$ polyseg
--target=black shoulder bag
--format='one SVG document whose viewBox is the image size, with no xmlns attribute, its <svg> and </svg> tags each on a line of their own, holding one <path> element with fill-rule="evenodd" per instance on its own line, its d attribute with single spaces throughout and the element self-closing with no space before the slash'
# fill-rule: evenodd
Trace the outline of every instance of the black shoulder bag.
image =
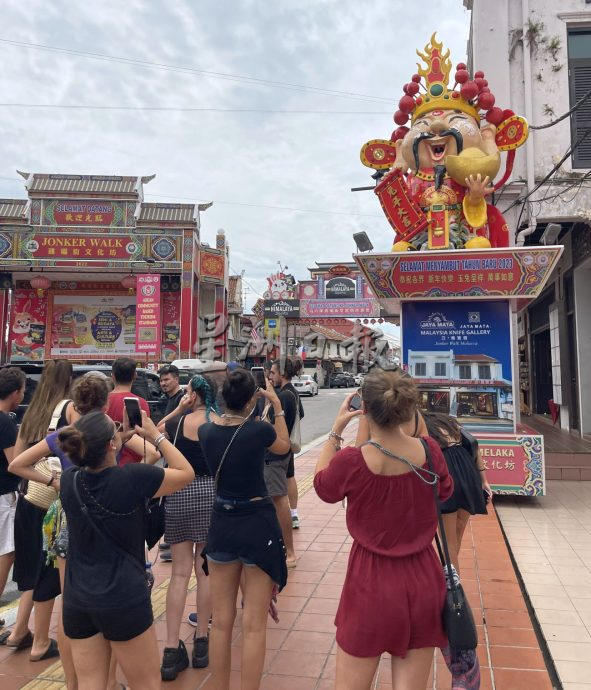
<svg viewBox="0 0 591 690">
<path fill-rule="evenodd" d="M 151 549 L 161 540 L 165 532 L 165 507 L 166 497 L 162 496 L 157 498 L 150 498 L 146 499 L 145 519 L 145 538 L 148 548 Z M 172 443 L 176 448 L 176 444 L 180 427 L 184 420 L 184 416 L 180 417 L 175 433 L 174 439 Z"/>
<path fill-rule="evenodd" d="M 117 543 L 114 538 L 107 534 L 107 532 L 100 527 L 91 515 L 87 504 L 82 500 L 78 486 L 80 469 L 74 475 L 72 482 L 73 491 L 77 502 L 84 516 L 95 532 L 103 538 L 114 550 L 118 554 L 131 563 L 140 571 L 145 579 L 148 591 L 152 589 L 153 581 L 151 575 L 141 563 Z"/>
<path fill-rule="evenodd" d="M 444 570 L 448 574 L 449 586 L 446 592 L 446 597 L 442 614 L 444 628 L 448 637 L 450 649 L 457 651 L 474 650 L 479 642 L 473 614 L 461 584 L 455 582 L 454 572 L 446 564 L 451 565 L 447 540 L 442 518 L 441 507 L 437 487 L 438 482 L 434 482 L 433 487 L 443 550 L 437 534 L 436 539 L 437 547 Z M 430 471 L 434 472 L 430 450 L 426 442 L 421 438 Z"/>
<path fill-rule="evenodd" d="M 461 428 L 461 444 L 463 448 L 467 451 L 475 462 L 477 461 L 478 457 L 478 440 L 469 432 L 463 428 Z"/>
</svg>

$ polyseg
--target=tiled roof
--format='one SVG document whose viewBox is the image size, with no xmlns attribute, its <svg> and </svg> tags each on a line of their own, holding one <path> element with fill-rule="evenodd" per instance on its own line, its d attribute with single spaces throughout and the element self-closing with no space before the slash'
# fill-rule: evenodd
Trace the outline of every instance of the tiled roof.
<svg viewBox="0 0 591 690">
<path fill-rule="evenodd" d="M 494 363 L 498 362 L 498 360 L 487 355 L 481 354 L 470 354 L 468 355 L 455 355 L 454 359 L 457 361 L 474 362 L 487 362 Z"/>
<path fill-rule="evenodd" d="M 142 203 L 139 221 L 147 221 L 151 222 L 162 221 L 171 222 L 190 223 L 195 221 L 195 204 L 178 204 Z"/>
<path fill-rule="evenodd" d="M 27 204 L 27 200 L 23 199 L 0 199 L 0 217 L 7 218 L 24 218 Z"/>
<path fill-rule="evenodd" d="M 154 176 L 141 177 L 121 176 L 81 175 L 69 175 L 26 173 L 18 171 L 21 176 L 28 181 L 27 186 L 28 191 L 33 193 L 50 192 L 105 194 L 137 194 L 138 182 L 145 183 L 149 182 Z"/>
<path fill-rule="evenodd" d="M 346 336 L 333 329 L 318 325 L 312 325 L 310 328 L 311 331 L 322 335 L 326 338 L 330 340 L 337 341 L 341 342 L 348 339 Z"/>
</svg>

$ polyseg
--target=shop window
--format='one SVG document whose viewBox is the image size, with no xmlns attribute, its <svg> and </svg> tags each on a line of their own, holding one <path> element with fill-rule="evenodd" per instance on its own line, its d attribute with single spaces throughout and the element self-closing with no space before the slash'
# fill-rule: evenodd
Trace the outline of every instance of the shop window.
<svg viewBox="0 0 591 690">
<path fill-rule="evenodd" d="M 446 363 L 442 362 L 436 362 L 435 365 L 435 376 L 438 377 L 446 377 L 447 375 L 447 368 Z"/>
<path fill-rule="evenodd" d="M 583 29 L 573 29 L 568 31 L 568 54 L 569 70 L 570 106 L 572 107 L 591 90 L 591 29 L 587 28 Z M 591 99 L 587 99 L 573 114 L 571 118 L 571 142 L 573 146 L 578 145 L 572 153 L 572 162 L 573 168 L 591 168 L 591 133 L 588 128 L 588 124 L 591 119 Z"/>
<path fill-rule="evenodd" d="M 491 369 L 490 365 L 486 364 L 488 365 L 479 365 L 478 368 L 478 379 L 485 380 L 490 380 L 491 378 Z"/>
<path fill-rule="evenodd" d="M 414 376 L 421 377 L 425 377 L 426 375 L 426 362 L 419 362 L 414 364 Z"/>
<path fill-rule="evenodd" d="M 461 379 L 468 380 L 472 378 L 471 365 L 467 364 L 463 364 L 459 366 L 459 378 Z"/>
</svg>

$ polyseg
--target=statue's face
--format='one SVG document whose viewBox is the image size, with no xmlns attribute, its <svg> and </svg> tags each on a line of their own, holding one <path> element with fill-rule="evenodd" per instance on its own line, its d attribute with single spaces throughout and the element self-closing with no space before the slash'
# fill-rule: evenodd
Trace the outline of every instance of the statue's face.
<svg viewBox="0 0 591 690">
<path fill-rule="evenodd" d="M 418 158 L 418 169 L 432 168 L 438 165 L 445 165 L 445 159 L 447 155 L 457 155 L 464 149 L 473 147 L 490 153 L 489 146 L 485 148 L 483 136 L 479 124 L 474 118 L 459 110 L 433 110 L 416 120 L 402 141 L 400 152 L 409 168 L 416 171 Z"/>
</svg>

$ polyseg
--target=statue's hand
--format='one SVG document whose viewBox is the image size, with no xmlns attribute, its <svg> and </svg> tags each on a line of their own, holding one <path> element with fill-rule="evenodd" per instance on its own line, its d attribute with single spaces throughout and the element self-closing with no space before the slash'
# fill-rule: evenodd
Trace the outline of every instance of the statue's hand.
<svg viewBox="0 0 591 690">
<path fill-rule="evenodd" d="M 465 179 L 466 186 L 468 189 L 470 200 L 473 203 L 494 192 L 494 187 L 490 183 L 490 179 L 487 175 L 483 180 L 480 173 L 475 177 L 472 175 Z"/>
</svg>

